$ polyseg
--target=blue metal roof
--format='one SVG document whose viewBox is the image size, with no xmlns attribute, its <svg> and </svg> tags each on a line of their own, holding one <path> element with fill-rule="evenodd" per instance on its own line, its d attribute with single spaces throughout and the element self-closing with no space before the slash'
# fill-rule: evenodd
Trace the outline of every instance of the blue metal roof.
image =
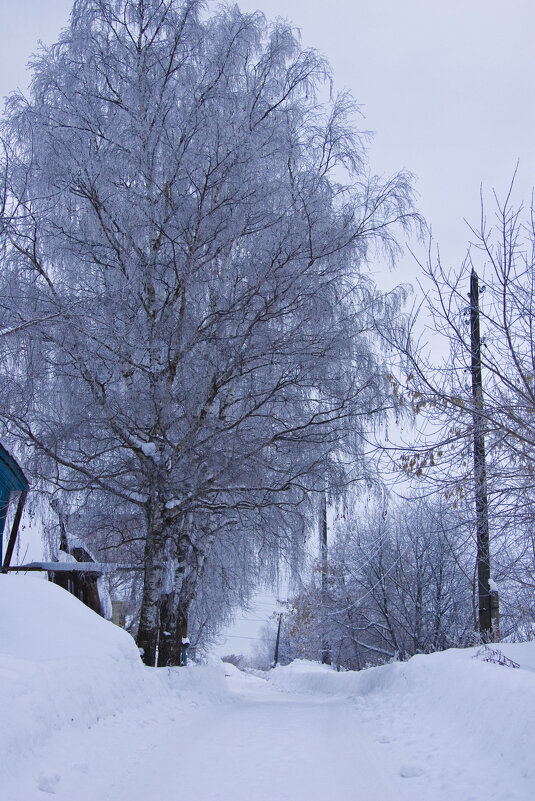
<svg viewBox="0 0 535 801">
<path fill-rule="evenodd" d="M 12 491 L 28 491 L 29 485 L 27 480 L 21 468 L 10 454 L 0 444 L 0 494 L 5 497 Z"/>
</svg>

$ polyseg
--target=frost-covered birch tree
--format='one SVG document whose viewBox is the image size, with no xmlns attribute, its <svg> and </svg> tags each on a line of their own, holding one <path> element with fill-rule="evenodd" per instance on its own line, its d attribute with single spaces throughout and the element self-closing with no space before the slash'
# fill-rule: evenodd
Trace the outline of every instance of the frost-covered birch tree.
<svg viewBox="0 0 535 801">
<path fill-rule="evenodd" d="M 384 181 L 368 175 L 362 138 L 355 129 L 355 106 L 347 94 L 319 102 L 330 81 L 328 66 L 316 51 L 302 49 L 294 32 L 283 22 L 268 24 L 261 14 L 244 14 L 234 5 L 210 14 L 199 0 L 77 0 L 59 43 L 34 58 L 30 98 L 12 95 L 1 127 L 5 150 L 2 176 L 6 197 L 1 227 L 5 278 L 19 299 L 17 314 L 38 321 L 19 348 L 13 379 L 21 392 L 6 413 L 10 429 L 33 447 L 38 472 L 64 491 L 137 521 L 144 552 L 144 585 L 138 640 L 148 663 L 155 663 L 162 595 L 170 596 L 174 642 L 219 531 L 234 527 L 238 536 L 261 536 L 269 510 L 279 510 L 270 535 L 288 538 L 289 517 L 306 506 L 311 492 L 343 487 L 362 474 L 362 432 L 373 415 L 381 415 L 392 403 L 380 360 L 373 352 L 371 330 L 393 311 L 361 272 L 369 247 L 395 248 L 396 227 L 412 220 L 409 182 L 403 174 Z"/>
<path fill-rule="evenodd" d="M 466 541 L 470 544 L 470 530 L 463 517 L 438 499 L 410 498 L 394 504 L 388 509 L 372 505 L 337 521 L 330 550 L 327 592 L 322 593 L 320 569 L 314 571 L 308 584 L 288 603 L 284 616 L 283 660 L 300 657 L 319 660 L 326 629 L 334 664 L 357 670 L 395 658 L 407 658 L 417 653 L 428 653 L 471 642 L 473 623 L 471 598 L 473 591 L 473 567 Z"/>
</svg>

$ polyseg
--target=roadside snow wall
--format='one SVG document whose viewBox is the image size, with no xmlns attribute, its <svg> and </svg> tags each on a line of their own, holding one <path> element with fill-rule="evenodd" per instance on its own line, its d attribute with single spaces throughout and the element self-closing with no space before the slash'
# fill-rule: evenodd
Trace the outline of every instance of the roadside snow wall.
<svg viewBox="0 0 535 801">
<path fill-rule="evenodd" d="M 334 695 L 341 695 L 358 704 L 360 697 L 375 693 L 378 712 L 383 707 L 407 720 L 418 719 L 427 732 L 444 727 L 461 735 L 468 749 L 473 747 L 475 761 L 483 743 L 487 743 L 487 755 L 494 764 L 502 766 L 504 772 L 513 770 L 526 779 L 535 779 L 533 752 L 535 745 L 533 714 L 535 707 L 535 642 L 518 644 L 497 644 L 494 648 L 518 664 L 519 668 L 483 661 L 483 648 L 455 649 L 428 655 L 418 655 L 403 663 L 398 662 L 357 672 L 337 672 L 329 667 L 305 661 L 297 661 L 285 667 L 277 667 L 269 673 L 269 681 L 279 689 L 288 692 Z"/>
<path fill-rule="evenodd" d="M 142 704 L 165 690 L 159 678 L 142 664 L 135 642 L 128 633 L 100 617 L 62 588 L 40 578 L 9 575 L 0 575 L 0 751 L 4 764 L 15 763 L 30 749 L 44 742 L 51 731 L 67 726 L 91 726 L 103 716 L 115 713 L 133 704 Z"/>
</svg>

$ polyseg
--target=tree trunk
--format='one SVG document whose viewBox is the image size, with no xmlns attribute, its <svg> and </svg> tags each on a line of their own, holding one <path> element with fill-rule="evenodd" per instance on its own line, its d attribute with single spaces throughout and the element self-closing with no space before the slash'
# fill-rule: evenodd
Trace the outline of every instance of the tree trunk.
<svg viewBox="0 0 535 801">
<path fill-rule="evenodd" d="M 181 653 L 183 640 L 188 638 L 188 615 L 191 601 L 180 600 L 180 593 L 174 592 L 163 596 L 162 601 L 160 623 L 160 636 L 158 654 L 158 667 L 179 666 L 183 663 Z"/>
<path fill-rule="evenodd" d="M 190 528 L 186 519 L 180 526 L 175 526 L 174 537 L 171 547 L 174 566 L 170 579 L 168 592 L 162 597 L 160 608 L 158 663 L 160 667 L 181 665 L 181 650 L 183 634 L 182 630 L 185 624 L 191 601 L 197 582 L 195 578 L 195 564 L 191 556 L 192 548 L 183 534 L 189 535 Z M 188 591 L 188 587 L 193 579 L 192 591 Z"/>
<path fill-rule="evenodd" d="M 143 661 L 146 665 L 155 666 L 158 644 L 160 607 L 163 585 L 165 553 L 164 521 L 160 510 L 155 508 L 150 505 L 147 514 L 147 530 L 144 559 L 144 583 L 139 625 L 137 637 L 137 644 L 141 651 Z"/>
<path fill-rule="evenodd" d="M 160 604 L 159 639 L 157 665 L 161 667 L 176 665 L 180 663 L 176 659 L 176 649 L 174 646 L 174 634 L 177 628 L 177 613 L 176 592 L 171 592 L 162 596 Z"/>
<path fill-rule="evenodd" d="M 168 600 L 174 605 L 172 609 L 166 610 L 166 634 L 163 641 L 162 659 L 158 659 L 158 665 L 182 665 L 182 659 L 181 655 L 183 640 L 188 638 L 188 623 L 189 611 L 203 573 L 206 560 L 205 554 L 198 544 L 195 548 L 191 543 L 191 526 L 186 525 L 186 531 L 190 537 L 179 542 L 174 596 Z M 205 539 L 203 545 L 209 547 L 212 537 Z"/>
</svg>

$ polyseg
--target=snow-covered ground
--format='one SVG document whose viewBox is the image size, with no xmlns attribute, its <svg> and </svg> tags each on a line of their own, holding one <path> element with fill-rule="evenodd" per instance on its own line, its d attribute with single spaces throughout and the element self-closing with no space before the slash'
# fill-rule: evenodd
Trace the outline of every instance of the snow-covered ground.
<svg viewBox="0 0 535 801">
<path fill-rule="evenodd" d="M 535 797 L 533 711 L 535 707 L 535 644 L 499 645 L 499 650 L 521 667 L 487 663 L 474 656 L 477 649 L 450 651 L 355 673 L 340 673 L 304 661 L 260 675 L 249 675 L 221 663 L 170 670 L 144 668 L 129 635 L 93 614 L 61 589 L 41 580 L 10 575 L 0 577 L 0 801 L 32 801 L 52 795 L 65 801 L 184 801 L 324 801 L 532 801 Z"/>
</svg>

